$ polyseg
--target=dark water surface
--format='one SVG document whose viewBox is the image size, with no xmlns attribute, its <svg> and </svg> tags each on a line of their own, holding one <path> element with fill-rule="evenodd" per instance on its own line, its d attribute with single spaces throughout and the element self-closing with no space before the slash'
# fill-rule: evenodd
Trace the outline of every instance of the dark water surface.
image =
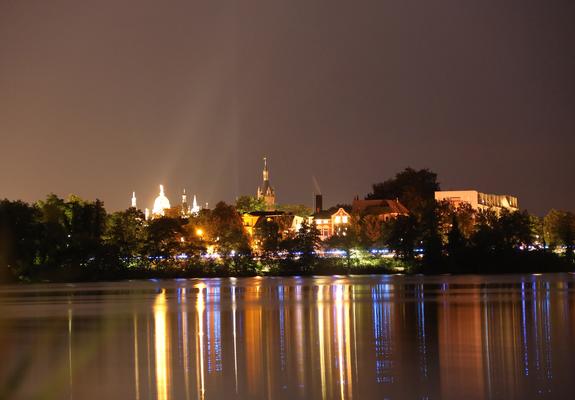
<svg viewBox="0 0 575 400">
<path fill-rule="evenodd" d="M 373 399 L 575 398 L 575 275 L 568 274 L 539 275 L 409 277 L 403 276 L 383 276 L 284 278 L 206 279 L 85 284 L 54 284 L 0 287 L 0 398 L 157 399 Z"/>
</svg>

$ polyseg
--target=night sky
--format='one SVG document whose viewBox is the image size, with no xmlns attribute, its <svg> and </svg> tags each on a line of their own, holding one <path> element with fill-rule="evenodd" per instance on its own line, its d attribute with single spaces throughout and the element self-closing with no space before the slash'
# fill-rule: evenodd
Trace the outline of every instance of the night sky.
<svg viewBox="0 0 575 400">
<path fill-rule="evenodd" d="M 64 196 L 73 193 L 89 199 L 101 198 L 111 211 L 128 207 L 132 190 L 136 190 L 141 208 L 150 206 L 161 182 L 174 204 L 184 186 L 202 202 L 232 201 L 240 194 L 254 194 L 261 179 L 262 156 L 269 157 L 271 181 L 280 203 L 311 203 L 315 176 L 328 206 L 368 194 L 371 184 L 388 178 L 407 166 L 437 171 L 443 189 L 471 189 L 519 196 L 520 206 L 540 215 L 552 208 L 575 210 L 575 1 L 543 0 L 444 0 L 352 1 L 326 0 L 146 1 L 142 0 L 48 1 L 0 0 L 0 198 L 36 201 L 51 192 Z"/>
</svg>

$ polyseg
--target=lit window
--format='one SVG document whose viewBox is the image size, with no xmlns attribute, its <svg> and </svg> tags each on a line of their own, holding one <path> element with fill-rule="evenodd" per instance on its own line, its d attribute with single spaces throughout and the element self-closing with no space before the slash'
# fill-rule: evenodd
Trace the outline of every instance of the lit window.
<svg viewBox="0 0 575 400">
<path fill-rule="evenodd" d="M 341 216 L 336 216 L 335 219 L 335 223 L 337 224 L 341 223 Z"/>
<path fill-rule="evenodd" d="M 348 223 L 348 216 L 343 216 L 343 221 L 344 225 L 346 223 Z"/>
</svg>

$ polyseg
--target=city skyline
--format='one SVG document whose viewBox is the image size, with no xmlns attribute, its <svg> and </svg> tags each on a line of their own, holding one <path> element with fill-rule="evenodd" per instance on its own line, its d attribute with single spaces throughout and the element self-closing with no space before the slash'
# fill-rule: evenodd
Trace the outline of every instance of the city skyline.
<svg viewBox="0 0 575 400">
<path fill-rule="evenodd" d="M 573 170 L 575 85 L 572 75 L 575 55 L 571 50 L 573 7 L 566 1 L 547 8 L 536 2 L 442 2 L 438 4 L 368 1 L 360 9 L 341 1 L 290 4 L 262 2 L 208 4 L 182 1 L 160 10 L 154 2 L 128 0 L 90 5 L 67 1 L 54 4 L 3 2 L 0 11 L 0 197 L 36 201 L 53 192 L 63 197 L 73 193 L 88 199 L 101 198 L 109 210 L 121 210 L 134 189 L 147 204 L 155 197 L 157 184 L 163 183 L 174 197 L 184 187 L 211 204 L 221 200 L 232 202 L 238 195 L 251 194 L 260 181 L 261 156 L 268 156 L 278 202 L 313 204 L 314 178 L 320 185 L 326 204 L 344 203 L 370 192 L 372 184 L 389 178 L 406 167 L 428 168 L 437 173 L 443 190 L 475 189 L 489 193 L 508 193 L 518 197 L 522 208 L 542 216 L 551 208 L 574 210 Z"/>
</svg>

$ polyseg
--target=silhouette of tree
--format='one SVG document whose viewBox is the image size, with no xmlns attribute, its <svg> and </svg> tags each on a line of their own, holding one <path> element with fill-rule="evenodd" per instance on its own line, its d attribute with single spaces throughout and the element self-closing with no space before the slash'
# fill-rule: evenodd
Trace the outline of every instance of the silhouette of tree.
<svg viewBox="0 0 575 400">
<path fill-rule="evenodd" d="M 367 195 L 366 199 L 398 199 L 413 213 L 418 214 L 424 209 L 426 205 L 434 200 L 434 193 L 440 189 L 440 185 L 437 181 L 437 174 L 427 169 L 415 170 L 409 167 L 400 172 L 393 178 L 387 180 L 381 183 L 377 183 L 373 185 L 373 192 Z"/>
</svg>

